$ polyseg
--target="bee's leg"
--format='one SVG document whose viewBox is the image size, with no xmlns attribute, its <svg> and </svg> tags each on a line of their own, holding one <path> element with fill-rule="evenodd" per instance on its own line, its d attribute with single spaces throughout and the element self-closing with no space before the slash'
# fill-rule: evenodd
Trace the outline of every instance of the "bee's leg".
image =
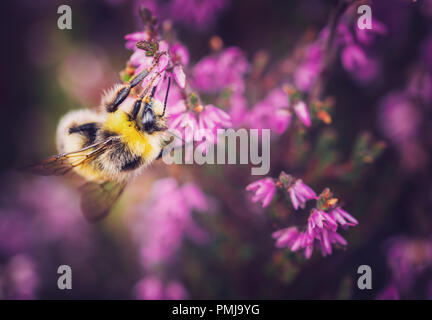
<svg viewBox="0 0 432 320">
<path fill-rule="evenodd" d="M 132 110 L 131 117 L 132 119 L 136 119 L 137 116 L 141 107 L 142 101 L 144 97 L 145 92 L 135 101 L 134 106 Z M 154 96 L 156 89 L 156 87 L 153 87 L 150 95 L 150 99 L 152 99 Z M 146 102 L 145 107 L 149 107 L 149 104 L 147 103 Z"/>
<path fill-rule="evenodd" d="M 157 160 L 161 159 L 163 155 L 163 149 L 162 149 L 156 159 Z"/>
<path fill-rule="evenodd" d="M 128 96 L 132 88 L 139 84 L 149 73 L 148 70 L 145 70 L 140 73 L 132 78 L 129 82 L 129 83 L 119 89 L 116 94 L 115 97 L 112 102 L 106 105 L 106 111 L 109 112 L 115 112 L 118 108 L 118 107 Z"/>
</svg>

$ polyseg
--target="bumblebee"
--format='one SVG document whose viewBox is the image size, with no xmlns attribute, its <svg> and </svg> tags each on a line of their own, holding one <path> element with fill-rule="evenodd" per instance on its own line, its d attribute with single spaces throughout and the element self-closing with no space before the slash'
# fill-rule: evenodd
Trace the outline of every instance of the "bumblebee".
<svg viewBox="0 0 432 320">
<path fill-rule="evenodd" d="M 166 116 L 166 107 L 170 82 L 169 80 L 164 103 L 154 98 L 156 87 L 151 87 L 158 74 L 149 81 L 149 85 L 143 90 L 142 94 L 132 97 L 131 90 L 148 76 L 149 71 L 145 70 L 135 76 L 126 84 L 116 85 L 102 96 L 102 107 L 99 111 L 87 109 L 72 111 L 62 117 L 57 128 L 57 147 L 59 154 L 49 157 L 40 163 L 28 168 L 34 173 L 45 175 L 64 175 L 72 173 L 77 174 L 85 179 L 86 183 L 80 187 L 81 197 L 81 208 L 86 219 L 93 222 L 105 217 L 122 193 L 127 183 L 162 154 L 163 146 L 171 139 L 167 131 Z"/>
</svg>

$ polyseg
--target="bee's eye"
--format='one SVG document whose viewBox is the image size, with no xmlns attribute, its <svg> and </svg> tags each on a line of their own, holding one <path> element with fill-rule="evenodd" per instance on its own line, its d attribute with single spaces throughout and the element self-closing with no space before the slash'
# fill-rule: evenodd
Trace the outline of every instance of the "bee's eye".
<svg viewBox="0 0 432 320">
<path fill-rule="evenodd" d="M 155 122 L 155 116 L 153 110 L 150 106 L 146 105 L 144 108 L 142 116 L 142 121 L 143 129 L 146 131 L 150 131 L 153 129 Z"/>
</svg>

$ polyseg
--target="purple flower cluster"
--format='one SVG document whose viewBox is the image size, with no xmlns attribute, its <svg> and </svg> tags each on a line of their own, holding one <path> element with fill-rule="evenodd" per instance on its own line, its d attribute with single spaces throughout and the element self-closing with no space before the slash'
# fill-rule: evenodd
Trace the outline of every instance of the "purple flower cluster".
<svg viewBox="0 0 432 320">
<path fill-rule="evenodd" d="M 15 175 L 8 178 L 13 178 L 14 183 L 11 188 L 14 192 L 5 192 L 2 196 L 2 201 L 5 205 L 1 208 L 0 217 L 0 253 L 4 259 L 0 264 L 0 299 L 32 299 L 37 298 L 36 294 L 41 282 L 41 271 L 51 266 L 44 265 L 45 261 L 35 260 L 35 253 L 40 252 L 42 248 L 60 246 L 62 252 L 70 257 L 71 261 L 77 256 L 77 248 L 79 248 L 79 259 L 85 258 L 92 250 L 89 231 L 90 227 L 85 221 L 80 211 L 78 194 L 71 188 L 62 183 L 58 177 L 40 177 L 24 181 L 20 175 Z"/>
<path fill-rule="evenodd" d="M 158 52 L 157 50 L 156 56 L 152 55 L 148 55 L 147 51 L 137 48 L 136 43 L 140 41 L 146 41 L 148 42 L 153 40 L 148 31 L 143 31 L 125 35 L 126 42 L 126 48 L 135 50 L 128 61 L 134 66 L 136 74 L 144 70 L 148 70 L 151 71 L 142 84 L 145 89 L 153 79 L 155 79 L 152 83 L 154 86 L 158 84 L 160 80 L 166 78 L 166 76 L 172 76 L 180 88 L 184 88 L 186 84 L 186 79 L 183 68 L 189 63 L 189 54 L 186 48 L 181 43 L 175 43 L 170 46 L 165 40 L 157 40 Z"/>
<path fill-rule="evenodd" d="M 387 251 L 387 263 L 392 273 L 392 283 L 397 287 L 400 292 L 405 292 L 411 288 L 418 277 L 425 271 L 426 271 L 432 267 L 432 241 L 429 239 L 415 239 L 404 237 L 397 237 L 389 240 Z"/>
<path fill-rule="evenodd" d="M 143 5 L 148 8 L 160 18 L 163 19 L 168 19 L 172 21 L 177 22 L 189 27 L 200 30 L 205 30 L 212 26 L 216 18 L 227 6 L 227 0 L 208 0 L 204 1 L 198 0 L 170 0 L 166 1 L 148 0 L 138 0 L 136 5 Z"/>
<path fill-rule="evenodd" d="M 205 153 L 209 145 L 217 142 L 217 129 L 231 127 L 232 123 L 229 114 L 211 104 L 202 105 L 194 90 L 204 92 L 218 91 L 228 88 L 235 91 L 244 90 L 241 86 L 243 82 L 242 76 L 247 68 L 245 61 L 242 57 L 242 53 L 236 48 L 228 48 L 216 56 L 208 56 L 197 63 L 192 69 L 192 75 L 187 84 L 184 69 L 189 64 L 189 54 L 187 49 L 177 41 L 171 44 L 161 39 L 152 31 L 146 30 L 126 35 L 126 47 L 135 50 L 128 63 L 133 66 L 135 74 L 148 69 L 150 73 L 143 82 L 142 86 L 147 89 L 149 85 L 158 86 L 156 96 L 162 100 L 166 92 L 167 81 L 160 81 L 170 76 L 175 79 L 175 83 L 170 88 L 170 94 L 168 102 L 169 127 L 180 132 L 184 142 L 197 142 L 199 148 Z M 149 54 L 149 51 L 143 50 L 135 44 L 142 40 L 149 48 L 157 48 Z"/>
<path fill-rule="evenodd" d="M 187 293 L 185 288 L 180 282 L 176 281 L 171 281 L 166 284 L 162 283 L 160 279 L 155 276 L 147 276 L 139 281 L 135 287 L 135 292 L 137 299 L 144 300 L 183 300 L 187 298 Z"/>
<path fill-rule="evenodd" d="M 174 178 L 165 178 L 154 183 L 147 204 L 139 208 L 131 218 L 129 227 L 132 231 L 133 236 L 139 247 L 142 264 L 145 268 L 164 262 L 172 258 L 185 236 L 187 236 L 198 243 L 206 242 L 207 236 L 205 233 L 193 220 L 192 213 L 196 211 L 201 212 L 209 210 L 209 202 L 198 186 L 192 183 L 186 183 L 180 187 Z"/>
<path fill-rule="evenodd" d="M 353 33 L 349 28 L 352 12 L 348 11 L 336 27 L 334 46 L 341 51 L 341 59 L 342 65 L 346 71 L 348 71 L 353 78 L 361 82 L 368 82 L 375 78 L 379 70 L 379 65 L 377 60 L 367 53 L 367 49 L 373 44 L 377 35 L 385 35 L 387 32 L 387 27 L 381 22 L 375 19 L 372 21 L 373 29 L 362 29 L 355 27 Z M 308 91 L 315 82 L 322 70 L 325 45 L 330 33 L 328 27 L 325 27 L 319 35 L 316 41 L 308 45 L 305 49 L 303 60 L 294 73 L 294 81 L 297 88 L 303 91 Z"/>
<path fill-rule="evenodd" d="M 300 208 L 305 209 L 306 202 L 309 200 L 316 200 L 317 204 L 310 212 L 306 225 L 301 232 L 298 226 L 293 226 L 279 230 L 273 233 L 272 236 L 276 241 L 276 247 L 281 248 L 288 248 L 294 252 L 303 249 L 307 260 L 311 257 L 314 247 L 318 248 L 324 256 L 331 254 L 333 246 L 346 246 L 347 242 L 337 231 L 339 226 L 345 229 L 351 226 L 356 226 L 359 222 L 347 212 L 340 207 L 336 205 L 337 200 L 331 197 L 330 192 L 326 189 L 318 198 L 315 192 L 300 179 L 296 179 L 282 172 L 277 182 L 271 178 L 267 178 L 256 181 L 247 186 L 246 190 L 254 192 L 252 201 L 256 202 L 261 201 L 263 207 L 268 206 L 278 188 L 290 195 L 291 203 L 296 211 Z"/>
<path fill-rule="evenodd" d="M 292 119 L 293 112 L 303 124 L 308 127 L 311 125 L 311 120 L 309 110 L 304 101 L 296 98 L 292 98 L 281 88 L 276 88 L 269 92 L 269 94 L 262 100 L 255 104 L 246 117 L 246 122 L 249 127 L 259 129 L 270 129 L 278 134 L 281 134 L 286 131 L 290 124 Z"/>
<path fill-rule="evenodd" d="M 269 205 L 276 191 L 276 186 L 274 180 L 271 178 L 266 178 L 264 179 L 258 180 L 250 184 L 245 188 L 247 189 L 245 190 L 254 192 L 254 195 L 252 199 L 253 202 L 262 202 L 262 207 L 265 207 Z"/>
<path fill-rule="evenodd" d="M 10 258 L 6 265 L 0 265 L 0 300 L 9 299 L 23 299 L 27 300 L 36 298 L 37 287 L 38 287 L 40 280 L 37 271 L 35 263 L 32 257 L 26 254 L 17 254 Z"/>
</svg>

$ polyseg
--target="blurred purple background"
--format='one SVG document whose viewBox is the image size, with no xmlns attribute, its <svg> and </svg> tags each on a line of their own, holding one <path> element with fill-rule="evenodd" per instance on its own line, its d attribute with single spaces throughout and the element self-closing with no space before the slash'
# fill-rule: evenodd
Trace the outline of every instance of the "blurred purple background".
<svg viewBox="0 0 432 320">
<path fill-rule="evenodd" d="M 0 197 L 0 299 L 92 298 L 107 299 L 289 299 L 296 298 L 321 299 L 432 298 L 432 182 L 431 168 L 432 132 L 430 124 L 432 108 L 432 1 L 385 0 L 368 2 L 372 7 L 376 34 L 356 34 L 355 21 L 347 19 L 337 32 L 336 41 L 340 43 L 322 95 L 333 99 L 330 125 L 323 124 L 313 115 L 313 124 L 304 139 L 304 128 L 298 120 L 264 119 L 268 108 L 277 107 L 279 84 L 288 79 L 301 91 L 308 92 L 310 78 L 317 74 L 317 59 L 321 58 L 315 50 L 336 1 L 313 0 L 291 1 L 168 0 L 33 1 L 18 0 L 4 4 L 3 87 L 6 92 L 2 107 L 0 174 L 2 183 Z M 308 261 L 302 255 L 275 248 L 271 233 L 283 227 L 290 212 L 279 204 L 265 212 L 254 202 L 244 188 L 258 178 L 251 177 L 249 168 L 233 166 L 166 166 L 159 161 L 128 188 L 112 214 L 101 224 L 88 224 L 81 215 L 76 184 L 62 177 L 33 177 L 14 170 L 55 153 L 55 131 L 59 118 L 69 110 L 97 106 L 102 91 L 117 82 L 131 54 L 125 47 L 124 36 L 143 28 L 137 13 L 140 4 L 147 5 L 163 21 L 169 21 L 177 39 L 187 48 L 190 56 L 188 76 L 207 102 L 223 101 L 223 92 L 227 82 L 244 85 L 233 98 L 233 106 L 221 105 L 238 125 L 260 128 L 272 127 L 278 134 L 272 141 L 272 164 L 269 176 L 277 177 L 281 171 L 289 172 L 304 180 L 318 192 L 329 186 L 347 210 L 359 221 L 359 225 L 345 234 L 349 246 L 325 258 L 316 253 Z M 240 55 L 230 68 L 213 70 L 215 79 L 223 79 L 219 89 L 214 83 L 205 88 L 204 64 L 214 55 L 221 39 L 225 48 L 236 47 Z M 73 290 L 60 291 L 57 287 L 57 267 L 62 264 L 71 265 L 73 272 Z M 373 290 L 357 289 L 357 268 L 365 263 L 373 269 Z M 57 9 L 62 3 L 72 6 L 73 30 L 59 30 Z M 381 148 L 375 155 L 374 146 Z"/>
</svg>

